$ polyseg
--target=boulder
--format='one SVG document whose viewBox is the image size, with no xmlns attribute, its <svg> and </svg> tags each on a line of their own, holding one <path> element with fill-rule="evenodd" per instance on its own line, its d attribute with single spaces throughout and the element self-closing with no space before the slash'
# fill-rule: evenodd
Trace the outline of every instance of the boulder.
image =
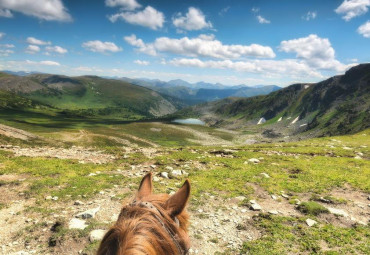
<svg viewBox="0 0 370 255">
<path fill-rule="evenodd" d="M 335 215 L 346 217 L 348 217 L 349 216 L 347 212 L 346 213 L 343 209 L 339 209 L 328 207 L 327 210 L 328 208 L 329 212 Z"/>
<path fill-rule="evenodd" d="M 84 212 L 82 212 L 76 215 L 76 218 L 80 218 L 85 219 L 94 218 L 96 214 L 100 209 L 100 207 L 95 208 L 91 209 L 90 209 Z"/>
<path fill-rule="evenodd" d="M 68 225 L 68 228 L 71 229 L 81 229 L 81 230 L 85 229 L 88 225 L 86 225 L 86 221 L 85 220 L 81 220 L 76 218 L 72 218 L 74 219 L 71 219 Z"/>
<path fill-rule="evenodd" d="M 314 220 L 308 218 L 307 220 L 306 218 L 306 224 L 310 227 L 314 226 L 314 225 L 318 223 Z"/>
<path fill-rule="evenodd" d="M 102 240 L 104 236 L 107 231 L 105 230 L 99 229 L 98 229 L 91 231 L 89 234 L 89 238 L 90 242 L 102 241 L 100 240 Z"/>
</svg>

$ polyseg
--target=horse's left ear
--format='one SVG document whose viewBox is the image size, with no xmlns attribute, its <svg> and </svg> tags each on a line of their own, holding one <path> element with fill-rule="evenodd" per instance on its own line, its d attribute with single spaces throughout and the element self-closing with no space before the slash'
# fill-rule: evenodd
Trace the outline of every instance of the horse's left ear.
<svg viewBox="0 0 370 255">
<path fill-rule="evenodd" d="M 182 187 L 173 195 L 165 202 L 164 209 L 166 209 L 172 217 L 174 217 L 180 214 L 184 209 L 188 201 L 190 194 L 190 183 L 187 179 Z"/>
<path fill-rule="evenodd" d="M 152 181 L 152 173 L 147 173 L 143 178 L 141 182 L 136 196 L 138 199 L 142 199 L 144 197 L 152 194 L 152 186 L 153 188 Z"/>
</svg>

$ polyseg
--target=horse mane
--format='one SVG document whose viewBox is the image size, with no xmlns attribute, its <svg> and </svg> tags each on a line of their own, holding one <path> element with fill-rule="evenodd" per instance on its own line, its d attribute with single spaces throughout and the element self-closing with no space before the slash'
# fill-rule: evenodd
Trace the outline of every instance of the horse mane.
<svg viewBox="0 0 370 255">
<path fill-rule="evenodd" d="M 152 209 L 135 204 L 135 199 L 123 207 L 116 223 L 107 233 L 101 243 L 97 255 L 158 255 L 169 254 L 174 255 L 181 254 L 179 247 L 184 251 L 188 250 L 190 241 L 187 235 L 188 221 L 189 217 L 185 209 L 176 216 L 179 223 L 179 227 L 163 208 L 165 202 L 170 196 L 166 194 L 152 194 L 144 198 L 146 202 L 150 202 L 156 209 Z M 172 237 L 169 232 L 173 233 Z"/>
</svg>

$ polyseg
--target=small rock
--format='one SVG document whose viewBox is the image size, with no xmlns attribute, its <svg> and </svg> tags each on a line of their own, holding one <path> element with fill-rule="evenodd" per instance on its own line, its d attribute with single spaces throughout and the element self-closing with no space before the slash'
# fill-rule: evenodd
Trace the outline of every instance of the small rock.
<svg viewBox="0 0 370 255">
<path fill-rule="evenodd" d="M 235 199 L 241 202 L 242 201 L 246 199 L 246 197 L 242 196 L 239 196 L 235 197 Z"/>
<path fill-rule="evenodd" d="M 358 155 L 353 158 L 357 159 L 362 159 L 362 157 Z"/>
<path fill-rule="evenodd" d="M 92 173 L 91 173 L 87 176 L 96 176 L 98 174 Z"/>
<path fill-rule="evenodd" d="M 154 182 L 159 182 L 161 180 L 156 176 L 154 176 L 153 179 Z"/>
<path fill-rule="evenodd" d="M 251 200 L 249 201 L 251 205 L 250 208 L 255 211 L 259 211 L 263 209 L 262 208 L 255 200 Z"/>
<path fill-rule="evenodd" d="M 274 215 L 277 215 L 278 213 L 279 212 L 275 210 L 271 210 L 267 213 Z"/>
<path fill-rule="evenodd" d="M 172 170 L 170 175 L 168 175 L 172 178 L 177 178 L 183 175 L 182 171 L 180 170 Z"/>
<path fill-rule="evenodd" d="M 167 166 L 165 169 L 169 171 L 175 170 L 172 168 L 174 167 Z"/>
<path fill-rule="evenodd" d="M 270 178 L 270 176 L 266 173 L 265 174 L 264 172 L 260 174 L 266 178 Z"/>
<path fill-rule="evenodd" d="M 70 229 L 85 229 L 88 225 L 87 226 L 85 220 L 82 220 L 74 218 L 70 220 L 68 227 Z"/>
<path fill-rule="evenodd" d="M 44 198 L 46 199 L 44 200 L 52 200 L 52 196 L 48 196 Z"/>
<path fill-rule="evenodd" d="M 151 168 L 154 169 L 156 168 L 156 165 L 150 165 Z"/>
<path fill-rule="evenodd" d="M 169 177 L 168 178 L 168 173 L 166 172 L 161 172 L 160 175 L 162 177 L 168 179 Z"/>
<path fill-rule="evenodd" d="M 249 162 L 257 164 L 258 163 L 260 163 L 260 160 L 255 158 L 252 158 L 248 160 Z"/>
<path fill-rule="evenodd" d="M 85 204 L 81 201 L 77 200 L 74 202 L 74 205 L 83 205 Z"/>
<path fill-rule="evenodd" d="M 289 196 L 283 193 L 280 195 L 284 198 L 289 199 Z"/>
<path fill-rule="evenodd" d="M 342 217 L 347 217 L 349 216 L 348 213 L 341 209 L 339 209 L 328 207 L 327 210 L 328 208 L 329 212 L 335 215 L 344 216 Z"/>
<path fill-rule="evenodd" d="M 53 198 L 52 196 L 52 200 L 56 201 L 56 200 L 60 199 L 56 196 L 54 196 Z"/>
<path fill-rule="evenodd" d="M 100 209 L 100 207 L 96 207 L 98 208 L 94 208 L 78 214 L 77 213 L 76 218 L 80 218 L 85 219 L 94 218 L 96 214 Z"/>
<path fill-rule="evenodd" d="M 346 146 L 342 148 L 345 150 L 352 150 L 352 148 L 348 147 L 347 148 Z"/>
<path fill-rule="evenodd" d="M 102 240 L 106 232 L 106 230 L 98 229 L 91 231 L 89 235 L 89 238 L 90 242 L 93 242 Z"/>
<path fill-rule="evenodd" d="M 277 200 L 277 196 L 275 195 L 271 195 L 271 197 L 273 200 Z"/>
<path fill-rule="evenodd" d="M 318 223 L 314 220 L 308 218 L 307 220 L 306 218 L 306 224 L 310 227 L 314 226 L 314 225 Z"/>
</svg>

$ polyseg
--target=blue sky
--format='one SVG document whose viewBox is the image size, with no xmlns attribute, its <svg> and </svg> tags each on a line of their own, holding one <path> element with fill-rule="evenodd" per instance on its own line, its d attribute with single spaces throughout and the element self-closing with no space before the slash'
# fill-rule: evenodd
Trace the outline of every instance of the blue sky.
<svg viewBox="0 0 370 255">
<path fill-rule="evenodd" d="M 255 85 L 260 84 L 273 84 L 284 86 L 297 82 L 315 82 L 343 72 L 357 63 L 370 62 L 370 0 L 332 0 L 328 1 L 304 0 L 248 0 L 200 0 L 196 1 L 158 0 L 150 1 L 134 0 L 0 0 L 0 70 L 27 71 L 36 71 L 72 75 L 92 74 L 102 76 L 119 76 L 168 80 L 180 78 L 192 82 L 202 81 L 234 85 L 239 84 Z"/>
</svg>

